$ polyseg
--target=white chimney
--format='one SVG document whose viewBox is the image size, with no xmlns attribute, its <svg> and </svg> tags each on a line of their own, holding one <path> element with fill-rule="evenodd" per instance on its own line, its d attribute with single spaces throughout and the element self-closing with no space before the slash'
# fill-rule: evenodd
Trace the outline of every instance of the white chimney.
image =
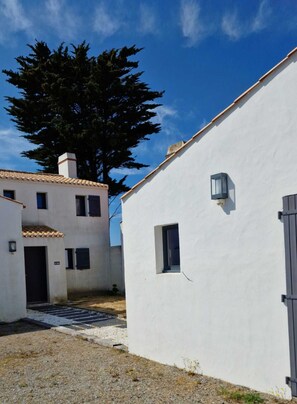
<svg viewBox="0 0 297 404">
<path fill-rule="evenodd" d="M 166 156 L 164 157 L 166 158 L 170 157 L 172 155 L 178 150 L 185 144 L 185 141 L 180 141 L 176 143 L 169 146 L 167 152 Z"/>
<path fill-rule="evenodd" d="M 77 178 L 77 170 L 76 155 L 73 153 L 64 153 L 63 155 L 59 156 L 58 161 L 58 168 L 59 174 L 69 178 Z"/>
</svg>

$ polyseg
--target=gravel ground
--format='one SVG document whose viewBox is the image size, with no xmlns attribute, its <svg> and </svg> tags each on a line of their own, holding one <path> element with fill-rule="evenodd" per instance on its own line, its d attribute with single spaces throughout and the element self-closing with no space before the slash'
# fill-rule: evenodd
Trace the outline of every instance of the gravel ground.
<svg viewBox="0 0 297 404">
<path fill-rule="evenodd" d="M 236 387 L 218 380 L 199 375 L 193 375 L 173 367 L 166 366 L 141 358 L 134 356 L 123 351 L 105 347 L 48 329 L 43 329 L 35 325 L 21 322 L 8 325 L 0 325 L 0 403 L 130 403 L 201 403 L 210 404 L 235 403 L 228 396 Z M 266 403 L 287 402 L 270 396 L 260 395 Z M 237 394 L 237 402 L 247 402 Z M 241 389 L 241 394 L 251 394 L 248 390 Z"/>
<path fill-rule="evenodd" d="M 85 328 L 75 321 L 69 319 L 40 312 L 36 310 L 27 310 L 27 318 L 33 320 L 54 326 L 55 330 L 61 332 L 83 337 L 91 337 L 98 341 L 98 343 L 106 346 L 121 345 L 128 348 L 128 339 L 126 321 L 122 319 L 118 319 L 110 316 L 110 319 L 106 321 L 100 321 L 89 325 L 89 328 Z M 75 326 L 71 328 L 67 326 Z"/>
</svg>

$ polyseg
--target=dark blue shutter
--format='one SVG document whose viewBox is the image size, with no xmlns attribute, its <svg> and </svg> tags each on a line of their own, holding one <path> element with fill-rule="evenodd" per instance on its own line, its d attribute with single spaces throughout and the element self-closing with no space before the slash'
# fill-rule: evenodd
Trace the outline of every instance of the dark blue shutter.
<svg viewBox="0 0 297 404">
<path fill-rule="evenodd" d="M 101 216 L 100 199 L 100 197 L 98 196 L 91 195 L 88 197 L 89 201 L 89 216 L 97 217 Z"/>
<path fill-rule="evenodd" d="M 76 249 L 76 268 L 79 269 L 90 269 L 90 262 L 89 249 L 87 248 L 80 248 Z"/>
<path fill-rule="evenodd" d="M 293 397 L 297 397 L 297 250 L 296 246 L 297 242 L 297 195 L 283 196 L 283 217 L 285 241 L 285 251 L 287 295 L 281 299 L 286 303 L 288 312 L 289 347 L 290 349 L 290 360 L 291 374 L 285 379 L 291 388 Z"/>
</svg>

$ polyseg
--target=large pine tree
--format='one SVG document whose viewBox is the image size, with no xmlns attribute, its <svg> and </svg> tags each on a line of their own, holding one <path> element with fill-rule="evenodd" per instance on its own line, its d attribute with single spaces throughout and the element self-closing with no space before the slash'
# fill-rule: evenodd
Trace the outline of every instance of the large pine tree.
<svg viewBox="0 0 297 404">
<path fill-rule="evenodd" d="M 24 133 L 24 137 L 37 146 L 34 150 L 22 152 L 24 156 L 36 160 L 44 172 L 57 172 L 57 157 L 67 151 L 76 153 L 78 165 L 78 177 L 106 183 L 110 186 L 110 195 L 114 196 L 129 189 L 125 183 L 126 176 L 119 180 L 111 178 L 110 171 L 114 168 L 140 169 L 146 165 L 135 161 L 132 150 L 150 135 L 160 131 L 160 125 L 151 122 L 151 118 L 157 114 L 153 111 L 159 104 L 154 101 L 164 93 L 151 90 L 141 79 L 142 72 L 137 72 L 138 62 L 130 59 L 141 50 L 134 46 L 105 51 L 96 57 L 89 55 L 89 45 L 84 42 L 69 49 L 63 44 L 51 51 L 45 42 L 37 42 L 33 45 L 29 45 L 30 55 L 17 57 L 18 67 L 16 71 L 2 70 L 8 76 L 7 81 L 19 89 L 19 97 L 6 97 L 10 106 L 6 108 L 19 130 Z"/>
</svg>

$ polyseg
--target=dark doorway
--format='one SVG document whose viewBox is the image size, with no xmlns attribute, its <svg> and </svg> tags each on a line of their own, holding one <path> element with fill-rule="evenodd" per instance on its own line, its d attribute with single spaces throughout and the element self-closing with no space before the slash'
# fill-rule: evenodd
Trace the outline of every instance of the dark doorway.
<svg viewBox="0 0 297 404">
<path fill-rule="evenodd" d="M 46 259 L 46 247 L 25 247 L 25 267 L 26 281 L 27 303 L 47 302 L 47 282 Z"/>
</svg>

